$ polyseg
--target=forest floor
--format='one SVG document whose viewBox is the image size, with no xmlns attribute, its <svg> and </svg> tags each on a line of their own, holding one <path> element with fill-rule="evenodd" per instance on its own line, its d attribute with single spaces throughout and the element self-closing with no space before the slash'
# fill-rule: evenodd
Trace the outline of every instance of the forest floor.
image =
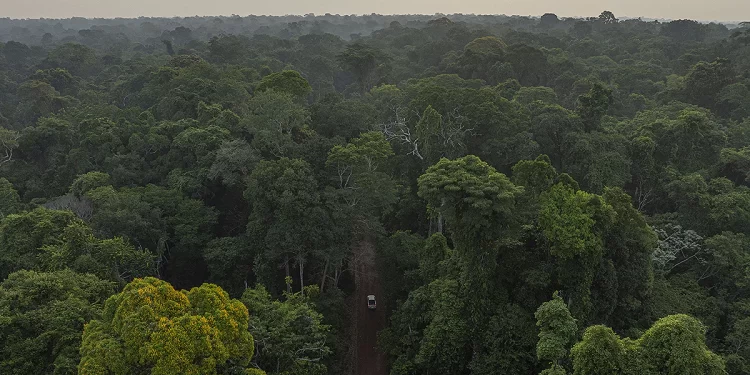
<svg viewBox="0 0 750 375">
<path fill-rule="evenodd" d="M 352 308 L 352 342 L 357 344 L 351 350 L 354 364 L 353 375 L 388 375 L 386 356 L 377 347 L 377 333 L 385 327 L 386 322 L 385 307 L 382 303 L 382 289 L 377 271 L 374 242 L 367 240 L 362 240 L 355 250 L 354 269 L 356 290 L 350 301 Z M 367 297 L 370 293 L 376 296 L 377 310 L 370 310 L 367 306 Z"/>
</svg>

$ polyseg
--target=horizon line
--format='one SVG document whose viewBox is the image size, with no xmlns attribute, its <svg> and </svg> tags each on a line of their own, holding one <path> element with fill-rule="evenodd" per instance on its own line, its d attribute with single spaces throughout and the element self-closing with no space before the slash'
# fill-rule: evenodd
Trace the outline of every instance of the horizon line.
<svg viewBox="0 0 750 375">
<path fill-rule="evenodd" d="M 182 16 L 178 15 L 166 16 L 158 16 L 154 15 L 148 16 L 111 17 L 97 16 L 73 16 L 61 18 L 41 17 L 0 17 L 0 20 L 23 21 L 32 21 L 53 20 L 57 21 L 78 19 L 95 20 L 125 20 L 148 19 L 179 19 L 202 18 L 229 18 L 238 17 L 242 18 L 255 17 L 265 17 L 269 18 L 278 17 L 288 17 L 311 18 L 336 16 L 339 17 L 353 17 L 376 16 L 384 17 L 413 16 L 471 16 L 518 17 L 539 18 L 543 15 L 549 13 L 558 15 L 552 12 L 549 12 L 538 15 L 509 14 L 493 13 L 447 13 L 437 12 L 432 14 L 424 13 L 394 13 L 390 14 L 378 13 L 351 13 L 343 14 L 327 12 L 323 14 L 311 13 L 304 14 L 254 14 L 240 15 L 236 14 L 226 15 L 222 14 L 214 15 L 198 15 Z M 702 23 L 740 24 L 750 21 L 734 20 L 718 20 L 679 18 L 664 18 L 641 16 L 636 17 L 630 16 L 618 16 L 618 20 L 636 20 L 659 21 L 690 20 Z M 596 16 L 557 16 L 561 19 L 588 19 Z"/>
</svg>

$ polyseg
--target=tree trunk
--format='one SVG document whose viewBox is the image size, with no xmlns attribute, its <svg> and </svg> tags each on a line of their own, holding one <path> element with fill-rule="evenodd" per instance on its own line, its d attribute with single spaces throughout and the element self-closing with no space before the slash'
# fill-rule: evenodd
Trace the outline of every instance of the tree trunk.
<svg viewBox="0 0 750 375">
<path fill-rule="evenodd" d="M 323 293 L 325 284 L 327 277 L 327 272 L 329 264 L 329 260 L 327 259 L 324 267 L 323 276 L 321 281 L 320 292 Z"/>
<path fill-rule="evenodd" d="M 334 285 L 337 287 L 338 287 L 339 280 L 341 272 L 340 271 L 340 265 L 337 265 L 335 269 Z"/>
<path fill-rule="evenodd" d="M 443 216 L 442 211 L 445 205 L 445 198 L 442 198 L 441 201 L 441 206 L 438 218 L 438 222 L 437 225 L 438 229 L 438 233 L 443 233 Z"/>
<path fill-rule="evenodd" d="M 300 256 L 299 258 L 298 256 L 298 262 L 300 281 L 300 292 L 304 297 L 304 258 Z"/>
<path fill-rule="evenodd" d="M 285 258 L 285 274 L 286 272 L 285 282 L 287 286 L 287 292 L 291 294 L 292 291 L 291 287 L 291 283 L 286 281 L 290 278 L 289 258 L 287 255 Z"/>
</svg>

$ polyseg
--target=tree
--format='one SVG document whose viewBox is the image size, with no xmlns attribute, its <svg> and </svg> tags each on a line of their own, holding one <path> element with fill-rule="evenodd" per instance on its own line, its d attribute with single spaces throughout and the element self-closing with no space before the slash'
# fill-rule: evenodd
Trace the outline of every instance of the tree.
<svg viewBox="0 0 750 375">
<path fill-rule="evenodd" d="M 638 341 L 642 354 L 643 371 L 648 371 L 656 373 L 697 375 L 702 374 L 725 374 L 723 361 L 720 356 L 713 353 L 705 346 L 705 328 L 700 321 L 687 315 L 672 315 L 659 320 L 641 336 Z"/>
<path fill-rule="evenodd" d="M 119 293 L 109 298 L 105 303 L 101 319 L 92 320 L 84 327 L 79 370 L 80 375 L 111 373 L 128 374 L 136 367 L 153 374 L 183 374 L 202 375 L 242 373 L 249 363 L 254 351 L 253 337 L 248 330 L 249 315 L 245 306 L 239 300 L 232 300 L 218 285 L 206 284 L 184 292 L 176 291 L 169 283 L 153 278 L 133 280 Z"/>
<path fill-rule="evenodd" d="M 4 164 L 11 162 L 13 159 L 13 151 L 19 146 L 18 141 L 20 136 L 17 131 L 9 130 L 1 126 L 0 127 L 0 168 L 2 168 Z"/>
<path fill-rule="evenodd" d="M 361 216 L 376 218 L 380 214 L 387 211 L 396 200 L 396 184 L 386 173 L 382 171 L 389 157 L 393 156 L 393 151 L 390 144 L 381 132 L 365 132 L 344 146 L 334 146 L 329 153 L 326 165 L 330 167 L 335 167 L 335 174 L 332 178 L 342 200 L 350 207 L 358 211 Z"/>
<path fill-rule="evenodd" d="M 625 345 L 617 335 L 608 327 L 599 325 L 588 327 L 586 330 L 581 341 L 575 344 L 571 350 L 571 356 L 573 360 L 574 375 L 605 375 L 624 374 L 626 370 L 626 350 Z"/>
<path fill-rule="evenodd" d="M 106 173 L 100 172 L 88 172 L 88 173 L 78 176 L 71 186 L 70 193 L 77 198 L 81 198 L 90 191 L 97 188 L 110 185 L 110 181 L 111 177 Z"/>
<path fill-rule="evenodd" d="M 648 299 L 652 296 L 654 274 L 652 258 L 657 242 L 657 237 L 651 226 L 647 224 L 646 219 L 632 204 L 633 198 L 620 188 L 606 188 L 603 197 L 606 203 L 611 206 L 614 212 L 614 220 L 603 236 L 605 251 L 605 257 L 611 260 L 616 276 L 617 301 L 608 320 L 615 329 L 622 330 L 626 327 L 636 326 L 636 320 L 645 315 L 648 304 Z"/>
<path fill-rule="evenodd" d="M 536 342 L 535 337 L 536 329 L 533 314 L 514 304 L 500 305 L 492 317 L 482 338 L 479 351 L 475 353 L 470 366 L 473 374 L 480 375 L 522 373 L 532 373 L 536 363 L 535 348 Z"/>
<path fill-rule="evenodd" d="M 92 49 L 80 44 L 70 43 L 59 46 L 51 51 L 42 65 L 48 68 L 61 68 L 70 72 L 74 75 L 78 75 L 82 76 L 90 74 L 94 68 L 97 62 L 97 57 L 95 53 Z"/>
<path fill-rule="evenodd" d="M 41 273 L 33 271 L 19 271 L 12 274 L 0 284 L 0 352 L 2 356 L 0 363 L 0 372 L 11 375 L 34 374 L 45 373 L 59 375 L 77 375 L 77 366 L 80 360 L 79 350 L 84 323 L 100 317 L 102 302 L 115 292 L 115 283 L 102 280 L 91 274 L 79 274 L 69 270 L 63 270 L 49 273 Z"/>
<path fill-rule="evenodd" d="M 60 211 L 38 208 L 34 210 L 6 216 L 0 223 L 0 246 L 4 250 L 0 259 L 0 275 L 4 276 L 21 269 L 44 271 L 54 271 L 70 268 L 76 271 L 94 274 L 103 279 L 125 282 L 135 277 L 141 277 L 154 273 L 154 258 L 148 251 L 136 249 L 122 238 L 101 239 L 94 237 L 91 229 L 70 211 Z"/>
<path fill-rule="evenodd" d="M 558 101 L 558 97 L 554 90 L 548 87 L 521 87 L 515 94 L 512 100 L 525 106 L 531 106 L 532 103 L 536 104 L 535 102 L 539 101 L 545 104 L 552 105 L 556 104 Z"/>
<path fill-rule="evenodd" d="M 600 253 L 602 249 L 601 240 L 594 231 L 594 219 L 586 207 L 590 201 L 599 198 L 583 191 L 575 191 L 558 183 L 541 197 L 541 210 L 539 216 L 539 225 L 550 246 L 550 253 L 565 260 L 582 255 L 595 255 Z"/>
<path fill-rule="evenodd" d="M 587 133 L 568 133 L 567 142 L 568 149 L 564 158 L 563 164 L 572 176 L 579 180 L 588 191 L 599 193 L 606 187 L 622 187 L 632 179 L 630 171 L 630 161 L 627 154 L 627 139 L 617 134 L 598 131 L 594 131 Z"/>
<path fill-rule="evenodd" d="M 591 288 L 603 254 L 602 234 L 607 231 L 613 220 L 614 213 L 612 209 L 601 197 L 581 191 L 575 191 L 564 185 L 559 183 L 541 195 L 538 223 L 540 230 L 552 256 L 556 258 L 559 283 L 564 287 L 568 305 L 576 318 L 583 322 L 587 321 L 591 312 Z"/>
<path fill-rule="evenodd" d="M 537 196 L 548 189 L 553 186 L 557 178 L 557 173 L 547 155 L 540 155 L 534 160 L 522 160 L 513 166 L 512 180 L 514 184 L 524 187 L 524 192 Z"/>
<path fill-rule="evenodd" d="M 508 47 L 507 52 L 507 60 L 511 65 L 516 79 L 524 86 L 540 86 L 547 83 L 550 67 L 547 56 L 544 51 L 527 44 L 515 44 Z"/>
<path fill-rule="evenodd" d="M 213 229 L 217 220 L 217 214 L 214 208 L 208 207 L 200 200 L 187 198 L 180 191 L 151 185 L 142 187 L 115 189 L 111 186 L 103 186 L 89 191 L 85 196 L 94 203 L 94 213 L 91 219 L 91 226 L 97 234 L 104 236 L 117 236 L 122 237 L 144 249 L 148 249 L 157 259 L 157 269 L 176 285 L 193 285 L 202 275 L 204 268 L 202 261 L 202 250 L 213 237 Z"/>
<path fill-rule="evenodd" d="M 43 81 L 51 85 L 56 90 L 64 95 L 75 94 L 77 89 L 78 81 L 71 73 L 64 69 L 60 68 L 51 69 L 38 70 L 29 78 L 33 80 Z"/>
<path fill-rule="evenodd" d="M 395 360 L 392 369 L 395 374 L 444 372 L 454 374 L 466 374 L 471 356 L 471 331 L 467 318 L 462 312 L 466 307 L 465 294 L 460 293 L 462 288 L 455 279 L 441 278 L 416 289 L 410 293 L 408 298 L 394 314 L 391 319 L 393 330 L 383 334 L 393 342 Z"/>
<path fill-rule="evenodd" d="M 235 295 L 240 296 L 252 281 L 254 264 L 258 249 L 251 246 L 249 239 L 244 236 L 236 237 L 223 237 L 217 238 L 208 243 L 202 254 L 208 268 L 210 281 L 219 285 L 231 295 Z"/>
<path fill-rule="evenodd" d="M 578 97 L 578 103 L 577 112 L 583 121 L 585 130 L 589 132 L 599 129 L 603 117 L 607 112 L 613 100 L 612 91 L 599 83 L 595 83 L 587 94 L 582 95 Z"/>
<path fill-rule="evenodd" d="M 693 20 L 675 20 L 663 25 L 661 29 L 661 34 L 682 42 L 695 42 L 702 41 L 706 35 L 706 30 L 705 26 L 698 22 Z"/>
<path fill-rule="evenodd" d="M 263 286 L 257 285 L 252 289 L 247 289 L 243 294 L 241 300 L 250 313 L 249 329 L 255 341 L 255 357 L 253 357 L 253 366 L 266 369 L 269 374 L 324 374 L 328 372 L 322 361 L 332 353 L 326 338 L 331 327 L 322 323 L 323 317 L 315 308 L 311 299 L 316 295 L 317 286 L 309 286 L 306 293 L 299 292 L 291 294 L 285 293 L 285 301 L 272 300 L 271 296 Z"/>
<path fill-rule="evenodd" d="M 288 94 L 271 90 L 256 94 L 250 101 L 251 116 L 246 130 L 253 135 L 252 146 L 264 156 L 282 157 L 289 156 L 293 143 L 292 137 L 294 132 L 302 128 L 308 120 L 308 112 Z"/>
<path fill-rule="evenodd" d="M 560 21 L 557 15 L 552 13 L 546 13 L 540 17 L 540 26 L 547 28 L 552 27 L 557 25 Z"/>
<path fill-rule="evenodd" d="M 537 348 L 537 358 L 542 361 L 549 363 L 551 372 L 542 372 L 547 374 L 566 373 L 562 367 L 561 362 L 567 357 L 569 348 L 573 345 L 577 330 L 576 321 L 571 315 L 561 297 L 555 292 L 551 300 L 542 304 L 535 313 L 535 315 L 539 329 Z"/>
<path fill-rule="evenodd" d="M 582 340 L 573 347 L 571 353 L 575 375 L 611 374 L 668 374 L 721 375 L 726 373 L 723 359 L 709 350 L 705 343 L 705 327 L 696 319 L 688 315 L 681 314 L 668 316 L 658 320 L 637 340 L 621 339 L 607 326 L 593 326 L 586 329 Z"/>
<path fill-rule="evenodd" d="M 240 63 L 248 54 L 248 46 L 250 42 L 246 36 L 242 35 L 221 35 L 212 37 L 208 43 L 208 50 L 214 59 L 224 63 Z"/>
<path fill-rule="evenodd" d="M 505 42 L 493 36 L 484 36 L 473 40 L 464 47 L 463 54 L 458 62 L 458 66 L 464 78 L 473 79 L 479 78 L 487 80 L 493 83 L 498 83 L 513 76 L 507 72 L 503 74 L 503 70 L 512 70 L 508 65 L 504 64 L 507 46 Z"/>
<path fill-rule="evenodd" d="M 57 112 L 74 100 L 69 97 L 62 97 L 49 83 L 33 80 L 22 83 L 18 89 L 18 94 L 20 101 L 19 106 L 16 112 L 17 119 L 26 124 L 31 124 L 37 121 L 41 117 L 47 116 Z M 0 134 L 0 139 L 4 140 L 3 148 L 5 148 L 6 154 L 6 159 L 10 160 L 7 150 L 13 146 L 13 133 L 9 133 L 0 128 L 4 134 Z"/>
<path fill-rule="evenodd" d="M 492 275 L 496 268 L 496 258 L 504 243 L 512 243 L 515 237 L 517 228 L 516 219 L 513 214 L 517 196 L 522 192 L 522 188 L 514 185 L 504 174 L 500 173 L 477 157 L 471 155 L 452 161 L 444 158 L 427 170 L 418 180 L 418 195 L 427 201 L 429 210 L 443 217 L 451 234 L 458 261 L 461 265 L 461 287 L 471 291 L 472 297 L 467 302 L 469 320 L 476 328 L 487 314 L 492 310 L 493 288 Z"/>
<path fill-rule="evenodd" d="M 531 132 L 535 141 L 539 146 L 540 152 L 549 156 L 554 167 L 558 170 L 564 170 L 564 164 L 566 157 L 570 152 L 569 147 L 572 142 L 572 136 L 575 132 L 583 130 L 583 124 L 575 114 L 559 105 L 553 105 L 537 106 L 535 101 L 532 105 L 531 122 Z"/>
<path fill-rule="evenodd" d="M 633 120 L 634 125 L 638 128 L 637 135 L 650 138 L 644 146 L 653 147 L 653 161 L 657 163 L 656 167 L 662 167 L 658 172 L 663 172 L 663 165 L 672 165 L 682 173 L 694 172 L 709 167 L 719 161 L 720 151 L 727 142 L 726 134 L 722 131 L 721 126 L 707 109 L 682 104 L 674 103 L 670 105 L 639 113 Z"/>
<path fill-rule="evenodd" d="M 263 246 L 263 253 L 260 259 L 263 266 L 271 272 L 280 266 L 285 269 L 286 277 L 290 277 L 291 261 L 296 261 L 299 271 L 300 290 L 304 290 L 305 277 L 304 272 L 306 262 L 314 252 L 325 248 L 329 231 L 324 229 L 330 225 L 328 214 L 322 207 L 318 186 L 309 164 L 303 160 L 283 158 L 275 161 L 261 161 L 253 171 L 248 180 L 248 187 L 245 192 L 245 197 L 253 204 L 247 228 L 249 236 Z M 270 288 L 273 280 L 262 280 Z"/>
<path fill-rule="evenodd" d="M 685 94 L 692 103 L 711 109 L 715 108 L 719 94 L 723 88 L 732 83 L 734 76 L 731 65 L 727 59 L 718 59 L 710 63 L 706 62 L 700 62 L 692 67 L 685 77 L 684 86 Z"/>
<path fill-rule="evenodd" d="M 311 92 L 311 87 L 305 78 L 303 78 L 299 72 L 292 70 L 286 70 L 281 72 L 269 74 L 262 79 L 256 88 L 257 91 L 262 92 L 270 89 L 273 90 L 288 94 L 296 98 L 303 98 Z"/>
<path fill-rule="evenodd" d="M 603 23 L 606 24 L 614 24 L 619 22 L 619 21 L 611 11 L 604 10 L 600 15 L 599 14 L 598 20 Z"/>
<path fill-rule="evenodd" d="M 15 213 L 20 210 L 21 206 L 20 198 L 17 192 L 12 185 L 8 180 L 4 178 L 0 178 L 0 222 L 5 217 L 11 214 Z"/>
<path fill-rule="evenodd" d="M 708 254 L 703 245 L 703 238 L 693 230 L 685 230 L 679 226 L 670 225 L 663 228 L 657 228 L 655 231 L 659 237 L 658 244 L 653 254 L 653 262 L 656 269 L 661 272 L 667 274 L 679 266 L 690 266 L 697 262 L 701 266 L 705 266 Z"/>
<path fill-rule="evenodd" d="M 589 22 L 583 21 L 576 21 L 570 31 L 570 33 L 574 35 L 577 39 L 582 39 L 589 36 L 593 32 L 593 28 Z"/>
<path fill-rule="evenodd" d="M 459 243 L 462 251 L 469 251 L 476 240 L 475 236 L 481 235 L 480 230 L 496 225 L 507 227 L 512 223 L 511 215 L 515 197 L 522 189 L 514 185 L 504 174 L 500 173 L 477 157 L 470 155 L 452 161 L 444 158 L 429 168 L 418 180 L 419 190 L 417 194 L 428 202 L 428 209 L 441 213 L 449 226 L 454 226 L 453 233 Z"/>
<path fill-rule="evenodd" d="M 385 63 L 386 59 L 382 52 L 370 46 L 360 43 L 355 43 L 347 46 L 343 53 L 337 56 L 338 61 L 353 73 L 355 76 L 361 92 L 366 92 L 377 83 L 377 70 Z"/>
</svg>

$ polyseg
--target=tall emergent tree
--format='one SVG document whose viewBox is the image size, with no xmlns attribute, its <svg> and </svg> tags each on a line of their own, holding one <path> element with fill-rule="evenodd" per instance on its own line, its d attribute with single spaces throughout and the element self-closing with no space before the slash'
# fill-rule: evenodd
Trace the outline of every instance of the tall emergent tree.
<svg viewBox="0 0 750 375">
<path fill-rule="evenodd" d="M 206 284 L 188 291 L 176 291 L 169 283 L 153 278 L 135 279 L 127 285 L 122 292 L 110 297 L 105 303 L 101 319 L 93 320 L 84 327 L 79 375 L 121 374 L 132 374 L 135 369 L 140 372 L 163 375 L 219 375 L 240 374 L 246 371 L 254 352 L 253 338 L 248 329 L 248 310 L 240 301 L 229 298 L 228 294 L 216 285 Z"/>
</svg>

